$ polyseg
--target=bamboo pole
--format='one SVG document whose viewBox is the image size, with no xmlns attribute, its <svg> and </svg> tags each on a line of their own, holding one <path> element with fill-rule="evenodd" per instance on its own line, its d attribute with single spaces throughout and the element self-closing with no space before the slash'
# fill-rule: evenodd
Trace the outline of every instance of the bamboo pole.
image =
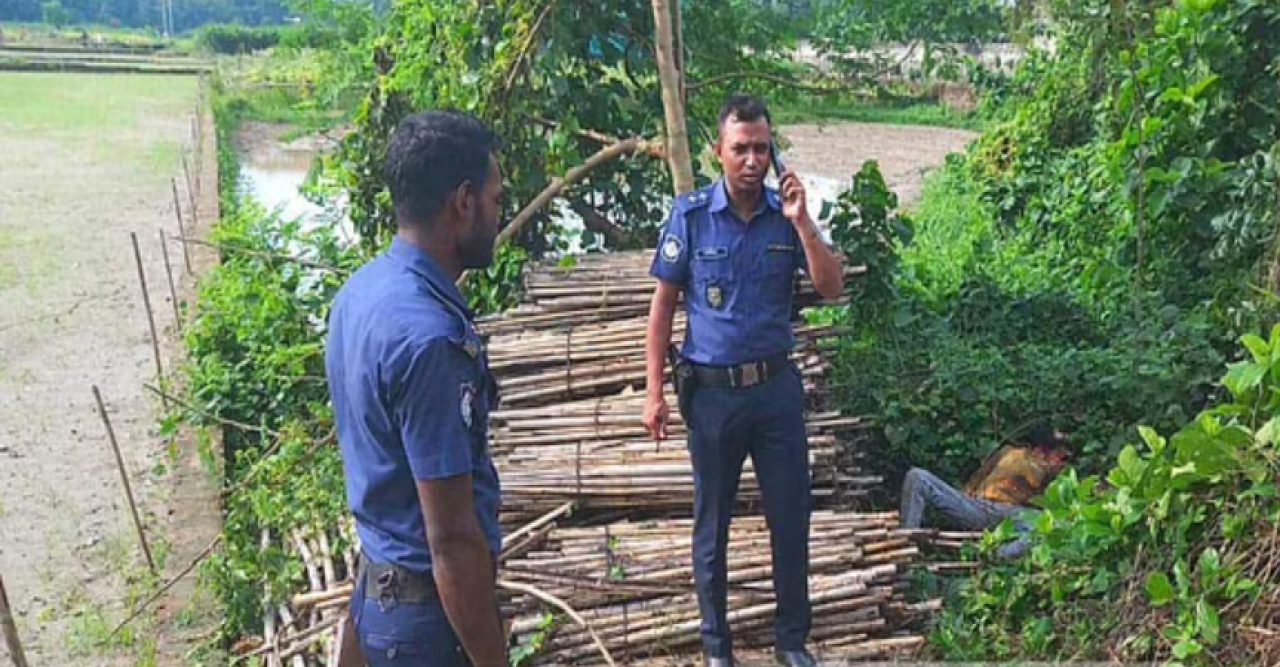
<svg viewBox="0 0 1280 667">
<path fill-rule="evenodd" d="M 196 202 L 194 190 L 187 158 L 184 152 L 181 157 L 190 206 L 189 211 L 192 222 L 192 227 L 193 231 L 199 229 L 199 222 L 198 207 Z"/>
<path fill-rule="evenodd" d="M 130 234 L 143 303 L 146 313 L 150 331 L 152 348 L 157 375 L 157 382 L 161 387 L 165 387 L 165 381 L 159 345 L 159 339 L 152 308 L 141 254 L 136 233 L 131 232 Z M 162 408 L 167 412 L 169 408 L 167 399 L 162 396 L 161 400 Z"/>
<path fill-rule="evenodd" d="M 14 667 L 29 667 L 18 633 L 15 619 L 10 606 L 2 576 L 0 576 L 0 628 L 3 632 L 8 651 Z"/>
<path fill-rule="evenodd" d="M 160 245 L 162 252 L 171 301 L 174 313 L 176 330 L 180 335 L 183 330 L 181 314 L 173 275 L 172 266 L 167 248 L 167 244 L 163 229 L 159 230 Z"/>
<path fill-rule="evenodd" d="M 171 184 L 175 215 L 178 224 L 179 232 L 179 236 L 185 238 L 187 235 L 182 215 L 182 210 L 175 178 L 171 177 Z M 193 275 L 192 265 L 189 250 L 185 242 L 182 247 L 185 269 L 188 276 Z"/>
<path fill-rule="evenodd" d="M 121 478 L 126 498 L 142 551 L 152 575 L 158 576 L 157 568 L 148 543 L 135 499 L 132 490 L 127 470 L 98 386 L 93 385 L 92 390 L 98 410 L 107 433 L 108 437 Z"/>
</svg>

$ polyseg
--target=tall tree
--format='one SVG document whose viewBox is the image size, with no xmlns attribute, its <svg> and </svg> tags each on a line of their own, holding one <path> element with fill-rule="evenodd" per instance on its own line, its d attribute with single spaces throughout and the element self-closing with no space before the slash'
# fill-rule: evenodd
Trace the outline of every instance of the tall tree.
<svg viewBox="0 0 1280 667">
<path fill-rule="evenodd" d="M 665 116 L 667 152 L 675 193 L 679 195 L 692 191 L 695 186 L 685 110 L 684 91 L 680 66 L 680 52 L 682 45 L 677 42 L 675 24 L 678 19 L 672 19 L 680 10 L 678 1 L 673 4 L 667 0 L 653 0 L 656 40 L 656 57 Z"/>
</svg>

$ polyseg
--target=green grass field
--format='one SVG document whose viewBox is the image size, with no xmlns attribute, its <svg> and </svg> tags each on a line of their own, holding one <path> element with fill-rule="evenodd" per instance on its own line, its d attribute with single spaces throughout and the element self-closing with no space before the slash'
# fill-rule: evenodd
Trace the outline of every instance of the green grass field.
<svg viewBox="0 0 1280 667">
<path fill-rule="evenodd" d="M 773 118 L 778 124 L 801 124 L 831 122 L 856 122 L 904 125 L 921 125 L 976 130 L 980 129 L 980 123 L 972 113 L 949 109 L 933 102 L 873 102 L 828 96 L 807 96 L 795 101 L 775 104 L 771 110 Z"/>
<path fill-rule="evenodd" d="M 144 75 L 96 75 L 0 73 L 0 156 L 0 181 L 7 185 L 0 193 L 0 268 L 0 290 L 22 284 L 30 292 L 55 277 L 63 263 L 56 261 L 60 246 L 42 231 L 50 216 L 67 215 L 62 211 L 87 209 L 106 219 L 137 205 L 131 199 L 138 190 L 162 191 L 170 175 L 181 174 L 181 142 L 175 138 L 189 136 L 189 121 L 196 97 L 197 78 Z"/>
</svg>

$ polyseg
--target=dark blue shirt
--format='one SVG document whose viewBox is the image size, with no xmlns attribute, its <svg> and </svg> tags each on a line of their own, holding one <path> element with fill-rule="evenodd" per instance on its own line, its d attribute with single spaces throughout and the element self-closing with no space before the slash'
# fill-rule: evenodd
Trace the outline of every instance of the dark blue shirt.
<svg viewBox="0 0 1280 667">
<path fill-rule="evenodd" d="M 431 558 L 416 483 L 471 474 L 476 516 L 494 554 L 502 549 L 498 517 L 501 489 L 487 446 L 487 418 L 498 397 L 483 348 L 462 295 L 426 252 L 397 238 L 388 252 L 357 271 L 339 292 L 330 317 L 326 367 L 346 474 L 347 493 L 364 551 L 373 562 L 398 565 L 416 572 L 430 572 Z"/>
<path fill-rule="evenodd" d="M 723 366 L 759 361 L 792 351 L 794 338 L 791 322 L 793 296 L 797 270 L 807 269 L 806 255 L 793 224 L 782 214 L 778 192 L 766 187 L 762 205 L 749 221 L 742 221 L 733 211 L 722 180 L 709 187 L 677 198 L 667 225 L 659 241 L 651 275 L 684 290 L 689 325 L 682 354 L 697 364 Z"/>
</svg>

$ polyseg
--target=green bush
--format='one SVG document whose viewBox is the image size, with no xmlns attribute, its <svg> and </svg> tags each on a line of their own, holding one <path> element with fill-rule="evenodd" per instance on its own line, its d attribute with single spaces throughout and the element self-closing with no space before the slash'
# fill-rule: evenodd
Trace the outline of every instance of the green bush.
<svg viewBox="0 0 1280 667">
<path fill-rule="evenodd" d="M 1033 53 L 982 112 L 990 127 L 964 156 L 955 157 L 927 182 L 910 241 L 854 248 L 848 255 L 873 268 L 865 282 L 883 284 L 885 267 L 892 267 L 895 296 L 874 315 L 853 306 L 850 323 L 858 333 L 846 344 L 838 365 L 846 409 L 873 417 L 885 456 L 876 457 L 892 480 L 909 465 L 927 465 L 956 482 L 978 465 L 984 455 L 1036 422 L 1051 421 L 1071 434 L 1087 455 L 1079 462 L 1086 472 L 1101 470 L 1137 422 L 1170 429 L 1205 406 L 1215 375 L 1237 334 L 1266 324 L 1271 306 L 1250 305 L 1250 282 L 1270 254 L 1277 222 L 1280 78 L 1274 77 L 1280 43 L 1267 37 L 1280 27 L 1280 9 L 1272 3 L 1232 0 L 1180 3 L 1134 2 L 1110 23 L 1088 19 L 1090 8 L 1106 10 L 1108 3 L 1092 0 L 1060 16 L 1060 44 L 1055 54 Z"/>
<path fill-rule="evenodd" d="M 280 44 L 285 29 L 277 27 L 254 27 L 232 24 L 212 24 L 201 27 L 197 33 L 196 41 L 199 47 L 211 53 L 231 55 L 246 54 L 271 48 Z"/>
</svg>

